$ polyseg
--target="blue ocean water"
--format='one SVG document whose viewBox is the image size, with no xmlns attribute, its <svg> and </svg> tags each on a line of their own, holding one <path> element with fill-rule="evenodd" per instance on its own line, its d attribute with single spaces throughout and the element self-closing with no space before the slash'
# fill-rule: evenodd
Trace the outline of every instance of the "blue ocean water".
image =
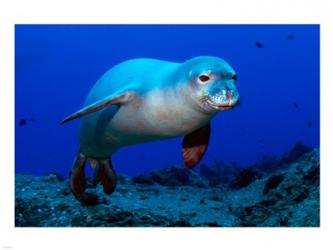
<svg viewBox="0 0 333 250">
<path fill-rule="evenodd" d="M 232 110 L 219 113 L 212 121 L 212 133 L 208 150 L 201 163 L 211 164 L 216 160 L 247 165 L 261 159 L 263 155 L 279 155 L 288 150 L 299 140 L 312 147 L 319 147 L 319 25 L 16 25 L 15 32 L 15 165 L 17 173 L 43 174 L 56 171 L 67 177 L 75 155 L 79 147 L 78 141 L 79 119 L 61 126 L 59 122 L 68 115 L 81 108 L 90 89 L 102 74 L 114 65 L 128 59 L 144 57 L 171 61 L 182 62 L 196 56 L 207 55 L 221 57 L 233 66 L 238 75 L 238 87 L 242 101 L 241 105 Z M 132 175 L 145 174 L 152 169 L 162 168 L 177 164 L 182 164 L 181 149 L 181 138 L 132 146 L 121 149 L 113 157 L 113 163 L 117 172 Z"/>
</svg>

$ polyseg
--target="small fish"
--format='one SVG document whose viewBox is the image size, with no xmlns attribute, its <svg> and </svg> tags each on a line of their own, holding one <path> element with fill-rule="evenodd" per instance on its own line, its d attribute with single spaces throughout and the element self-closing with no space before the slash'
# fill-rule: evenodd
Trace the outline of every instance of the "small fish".
<svg viewBox="0 0 333 250">
<path fill-rule="evenodd" d="M 294 102 L 293 104 L 294 108 L 298 108 L 299 107 L 298 103 Z"/>
<path fill-rule="evenodd" d="M 36 122 L 36 119 L 35 118 L 31 118 L 30 121 L 32 122 Z"/>
<path fill-rule="evenodd" d="M 25 126 L 27 123 L 26 119 L 22 118 L 22 120 L 21 118 L 18 124 L 20 126 Z"/>
<path fill-rule="evenodd" d="M 312 122 L 310 121 L 308 121 L 307 126 L 308 128 L 312 128 Z"/>
<path fill-rule="evenodd" d="M 294 35 L 288 35 L 287 38 L 289 40 L 293 40 L 294 39 Z"/>
<path fill-rule="evenodd" d="M 263 44 L 259 42 L 256 42 L 256 47 L 259 48 L 263 48 Z"/>
</svg>

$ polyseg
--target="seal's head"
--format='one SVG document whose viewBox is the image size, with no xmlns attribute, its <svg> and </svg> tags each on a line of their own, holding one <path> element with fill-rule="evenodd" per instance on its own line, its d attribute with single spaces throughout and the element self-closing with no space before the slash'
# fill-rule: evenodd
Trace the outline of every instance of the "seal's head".
<svg viewBox="0 0 333 250">
<path fill-rule="evenodd" d="M 239 103 L 239 94 L 236 86 L 237 80 L 237 76 L 233 68 L 226 62 L 220 58 L 214 57 L 203 56 L 201 57 L 196 57 L 185 62 L 182 67 L 185 73 L 184 77 L 188 87 L 189 87 L 190 97 L 192 99 L 199 109 L 205 112 L 213 112 L 227 110 L 233 107 Z"/>
</svg>

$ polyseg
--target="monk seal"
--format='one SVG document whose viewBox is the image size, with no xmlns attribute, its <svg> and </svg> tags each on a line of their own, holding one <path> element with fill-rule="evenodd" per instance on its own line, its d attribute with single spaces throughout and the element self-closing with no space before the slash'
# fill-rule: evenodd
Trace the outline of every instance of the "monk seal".
<svg viewBox="0 0 333 250">
<path fill-rule="evenodd" d="M 187 168 L 193 168 L 203 156 L 208 146 L 210 134 L 210 120 L 220 111 L 229 110 L 239 102 L 239 95 L 236 85 L 237 76 L 233 68 L 221 58 L 208 56 L 199 56 L 181 63 L 142 58 L 127 60 L 109 69 L 95 84 L 88 95 L 83 108 L 64 119 L 61 124 L 77 118 L 81 117 L 80 136 L 80 148 L 73 165 L 70 178 L 70 185 L 73 193 L 79 200 L 85 190 L 85 177 L 84 168 L 86 160 L 90 160 L 91 166 L 96 169 L 95 180 L 103 185 L 103 189 L 106 194 L 110 194 L 115 190 L 116 182 L 116 174 L 112 166 L 111 155 L 120 148 L 129 145 L 183 136 L 182 149 L 184 163 Z"/>
</svg>

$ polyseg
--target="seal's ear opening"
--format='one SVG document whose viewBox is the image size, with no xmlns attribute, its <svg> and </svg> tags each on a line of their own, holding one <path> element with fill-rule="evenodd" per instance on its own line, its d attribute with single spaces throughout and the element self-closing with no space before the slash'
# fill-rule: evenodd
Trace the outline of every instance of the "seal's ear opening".
<svg viewBox="0 0 333 250">
<path fill-rule="evenodd" d="M 61 125 L 67 122 L 80 117 L 90 114 L 105 108 L 111 105 L 117 105 L 126 103 L 130 98 L 133 95 L 129 92 L 125 92 L 119 95 L 114 95 L 114 94 L 107 97 L 100 101 L 98 101 L 78 111 L 67 117 L 59 123 L 61 124 Z"/>
</svg>

